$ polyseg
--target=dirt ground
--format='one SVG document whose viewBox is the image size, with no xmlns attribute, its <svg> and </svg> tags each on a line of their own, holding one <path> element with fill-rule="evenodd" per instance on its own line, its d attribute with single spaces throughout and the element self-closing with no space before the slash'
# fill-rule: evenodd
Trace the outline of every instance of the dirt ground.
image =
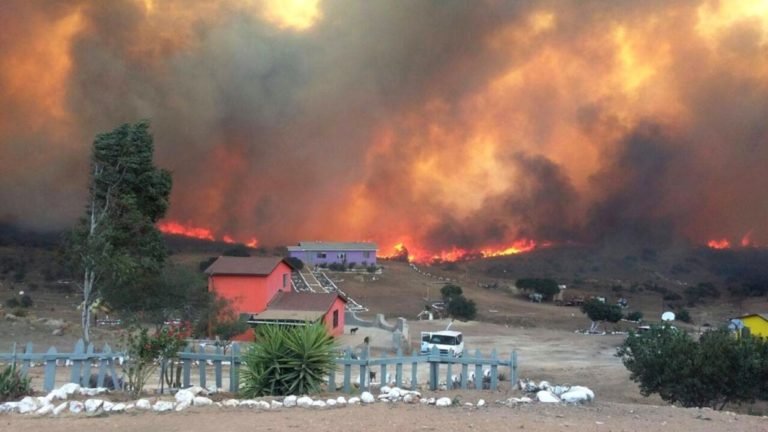
<svg viewBox="0 0 768 432">
<path fill-rule="evenodd" d="M 414 431 L 504 431 L 509 430 L 536 431 L 675 431 L 720 432 L 727 431 L 768 432 L 768 418 L 706 410 L 620 404 L 600 402 L 586 406 L 558 406 L 532 405 L 511 408 L 493 405 L 481 410 L 462 407 L 440 408 L 424 406 L 378 404 L 325 410 L 301 410 L 297 408 L 263 412 L 242 409 L 192 408 L 181 414 L 176 413 L 160 414 L 150 412 L 90 417 L 37 418 L 28 416 L 9 415 L 0 417 L 0 430 L 36 431 L 65 430 L 129 432 L 137 430 L 175 432 L 208 432 L 213 429 L 225 431 L 238 430 L 276 431 L 303 430 L 310 428 L 314 432 L 331 432 L 361 430 L 410 432 Z"/>
</svg>

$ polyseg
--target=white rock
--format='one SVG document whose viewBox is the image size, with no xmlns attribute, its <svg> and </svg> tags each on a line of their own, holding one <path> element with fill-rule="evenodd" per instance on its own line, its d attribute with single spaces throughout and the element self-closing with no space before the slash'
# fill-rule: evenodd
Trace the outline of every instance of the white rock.
<svg viewBox="0 0 768 432">
<path fill-rule="evenodd" d="M 568 391 L 564 393 L 560 396 L 563 401 L 569 403 L 580 403 L 589 402 L 594 400 L 594 392 L 590 389 L 586 387 L 578 386 L 574 386 Z"/>
<path fill-rule="evenodd" d="M 287 408 L 294 407 L 297 405 L 297 397 L 293 395 L 288 395 L 290 396 L 286 396 L 283 400 L 283 406 Z"/>
<path fill-rule="evenodd" d="M 57 416 L 61 414 L 67 408 L 68 404 L 67 402 L 62 402 L 53 409 L 52 414 L 55 416 Z"/>
<path fill-rule="evenodd" d="M 84 402 L 85 410 L 88 413 L 92 413 L 96 411 L 100 408 L 101 408 L 104 402 L 103 400 L 99 399 L 89 399 Z"/>
<path fill-rule="evenodd" d="M 409 393 L 404 395 L 402 401 L 405 403 L 409 404 L 417 402 L 419 400 L 412 394 Z"/>
<path fill-rule="evenodd" d="M 153 410 L 159 412 L 163 412 L 172 411 L 174 408 L 174 403 L 169 401 L 161 401 L 163 400 L 155 402 L 155 403 L 152 407 Z"/>
<path fill-rule="evenodd" d="M 361 394 L 360 399 L 362 403 L 367 404 L 374 403 L 375 399 L 371 393 L 366 391 Z"/>
<path fill-rule="evenodd" d="M 380 392 L 383 394 L 388 394 L 392 389 L 388 386 L 385 385 L 380 388 Z"/>
<path fill-rule="evenodd" d="M 336 402 L 338 405 L 345 405 L 347 404 L 347 400 L 342 396 L 338 396 L 340 397 L 337 397 Z"/>
<path fill-rule="evenodd" d="M 473 406 L 475 405 L 470 402 L 466 402 L 465 401 L 464 406 L 470 408 L 475 407 Z"/>
<path fill-rule="evenodd" d="M 317 408 L 319 409 L 326 408 L 327 404 L 323 401 L 317 400 L 319 401 L 313 401 L 311 405 L 312 408 Z"/>
<path fill-rule="evenodd" d="M 60 389 L 55 389 L 50 392 L 49 393 L 45 398 L 49 401 L 60 400 L 66 400 L 68 395 L 67 392 L 59 388 Z"/>
<path fill-rule="evenodd" d="M 427 403 L 431 405 L 437 404 L 436 403 L 437 399 L 433 397 L 431 397 L 427 399 Z"/>
<path fill-rule="evenodd" d="M 547 381 L 543 380 L 538 384 L 538 388 L 542 390 L 548 390 L 551 386 L 551 384 Z"/>
<path fill-rule="evenodd" d="M 5 402 L 7 403 L 0 404 L 0 413 L 13 413 L 17 411 L 18 409 L 19 402 Z"/>
<path fill-rule="evenodd" d="M 191 404 L 196 395 L 196 394 L 189 390 L 178 390 L 174 396 L 174 397 L 177 403 L 184 403 Z"/>
<path fill-rule="evenodd" d="M 224 407 L 228 407 L 230 408 L 237 407 L 240 405 L 240 401 L 239 401 L 235 399 L 227 399 L 222 402 L 222 403 Z"/>
<path fill-rule="evenodd" d="M 196 406 L 207 406 L 212 405 L 213 401 L 209 398 L 202 396 L 195 396 L 193 400 L 193 405 Z"/>
<path fill-rule="evenodd" d="M 390 400 L 388 394 L 381 394 L 376 398 L 381 401 L 388 401 Z"/>
<path fill-rule="evenodd" d="M 265 410 L 269 410 L 271 406 L 269 402 L 263 401 L 258 401 L 257 408 L 260 409 Z"/>
<path fill-rule="evenodd" d="M 125 405 L 125 411 L 129 411 L 135 409 L 136 407 L 137 406 L 133 403 L 129 403 Z"/>
<path fill-rule="evenodd" d="M 203 395 L 201 396 L 206 396 L 209 394 L 208 390 L 200 386 L 193 386 L 185 390 L 191 392 L 194 396 L 198 396 Z"/>
<path fill-rule="evenodd" d="M 85 408 L 82 402 L 76 401 L 72 401 L 70 402 L 69 403 L 69 411 L 72 413 L 77 414 L 83 412 Z"/>
<path fill-rule="evenodd" d="M 35 411 L 40 408 L 43 404 L 39 404 L 37 399 L 29 396 L 27 396 L 20 400 L 18 406 L 18 412 L 22 414 L 30 413 Z"/>
<path fill-rule="evenodd" d="M 71 395 L 75 393 L 75 392 L 79 392 L 81 387 L 79 384 L 75 383 L 67 383 L 60 387 L 59 390 L 62 391 L 68 395 Z"/>
<path fill-rule="evenodd" d="M 178 411 L 182 411 L 190 407 L 191 406 L 191 402 L 189 401 L 184 401 L 176 404 L 175 411 L 180 412 Z"/>
<path fill-rule="evenodd" d="M 116 403 L 111 407 L 110 412 L 116 413 L 119 412 L 123 412 L 127 410 L 127 405 L 124 403 Z"/>
<path fill-rule="evenodd" d="M 45 415 L 51 414 L 55 408 L 54 405 L 49 403 L 43 406 L 37 410 L 35 412 L 36 415 L 44 416 Z"/>
<path fill-rule="evenodd" d="M 389 391 L 387 395 L 388 396 L 390 400 L 396 400 L 402 397 L 402 391 L 398 388 L 394 388 Z"/>
<path fill-rule="evenodd" d="M 329 407 L 334 407 L 337 405 L 337 401 L 334 399 L 329 399 L 325 401 L 325 404 Z"/>
<path fill-rule="evenodd" d="M 112 412 L 115 404 L 109 401 L 107 401 L 105 400 L 102 405 L 102 409 L 106 412 Z"/>
<path fill-rule="evenodd" d="M 275 409 L 279 409 L 283 407 L 284 406 L 283 403 L 275 400 L 272 400 L 270 403 L 270 408 L 274 410 Z"/>
<path fill-rule="evenodd" d="M 351 405 L 355 405 L 360 404 L 361 400 L 359 397 L 353 397 L 348 400 L 348 404 Z"/>
<path fill-rule="evenodd" d="M 537 391 L 536 397 L 539 402 L 546 403 L 558 403 L 561 401 L 560 400 L 557 396 L 546 390 L 542 390 L 538 392 Z"/>
<path fill-rule="evenodd" d="M 429 404 L 429 400 L 427 399 L 420 399 L 419 401 L 420 403 L 425 405 Z"/>
<path fill-rule="evenodd" d="M 138 409 L 144 410 L 148 410 L 152 408 L 152 406 L 149 400 L 145 399 L 140 399 L 135 403 L 135 407 Z"/>
<path fill-rule="evenodd" d="M 443 397 L 436 400 L 435 404 L 436 406 L 441 407 L 447 407 L 452 405 L 452 400 L 447 397 Z"/>
<path fill-rule="evenodd" d="M 298 407 L 306 408 L 310 407 L 312 405 L 313 401 L 310 397 L 306 396 L 303 396 L 298 398 L 296 402 Z"/>
<path fill-rule="evenodd" d="M 482 408 L 486 406 L 486 403 L 484 399 L 480 399 L 479 401 L 478 399 L 477 406 L 478 408 Z"/>
</svg>

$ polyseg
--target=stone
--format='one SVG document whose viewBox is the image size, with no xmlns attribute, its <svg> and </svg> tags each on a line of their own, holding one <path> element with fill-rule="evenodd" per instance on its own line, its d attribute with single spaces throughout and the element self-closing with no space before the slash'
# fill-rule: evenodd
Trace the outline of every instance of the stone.
<svg viewBox="0 0 768 432">
<path fill-rule="evenodd" d="M 435 405 L 438 407 L 448 407 L 452 405 L 452 400 L 447 397 L 443 397 L 436 400 Z"/>
<path fill-rule="evenodd" d="M 43 406 L 37 410 L 35 412 L 36 415 L 42 416 L 47 415 L 52 413 L 54 409 L 54 405 L 49 403 Z"/>
<path fill-rule="evenodd" d="M 310 407 L 312 405 L 313 401 L 310 397 L 306 396 L 303 396 L 298 398 L 296 402 L 298 407 L 306 408 Z"/>
<path fill-rule="evenodd" d="M 84 411 L 86 409 L 85 408 L 82 402 L 76 401 L 73 401 L 69 402 L 69 410 L 71 413 L 78 414 Z"/>
<path fill-rule="evenodd" d="M 29 396 L 27 396 L 20 401 L 18 405 L 18 412 L 22 414 L 30 413 L 35 411 L 43 405 L 38 403 L 37 399 Z"/>
<path fill-rule="evenodd" d="M 287 408 L 294 407 L 297 405 L 297 397 L 293 395 L 288 395 L 290 396 L 286 396 L 283 400 L 283 406 Z"/>
<path fill-rule="evenodd" d="M 536 397 L 539 402 L 546 403 L 558 403 L 561 401 L 560 400 L 557 396 L 546 390 L 542 390 L 538 392 L 537 391 Z"/>
<path fill-rule="evenodd" d="M 391 390 L 392 389 L 388 386 L 385 385 L 380 388 L 380 392 L 384 394 L 388 394 Z"/>
<path fill-rule="evenodd" d="M 433 397 L 431 397 L 427 399 L 427 403 L 431 405 L 435 405 L 437 400 Z"/>
<path fill-rule="evenodd" d="M 157 412 L 163 412 L 172 411 L 174 408 L 174 403 L 169 401 L 163 401 L 162 400 L 155 402 L 155 403 L 152 407 L 153 410 Z"/>
<path fill-rule="evenodd" d="M 270 408 L 274 410 L 277 409 L 283 408 L 283 403 L 275 400 L 272 400 L 270 403 Z"/>
<path fill-rule="evenodd" d="M 48 401 L 61 400 L 66 400 L 68 396 L 67 392 L 62 390 L 62 388 L 58 388 L 60 389 L 55 389 L 48 393 L 49 394 L 45 397 Z"/>
<path fill-rule="evenodd" d="M 5 316 L 5 320 L 10 321 L 16 321 L 19 319 L 18 316 L 15 315 L 11 313 L 6 313 Z"/>
<path fill-rule="evenodd" d="M 258 409 L 265 410 L 269 410 L 271 405 L 270 404 L 269 402 L 263 401 L 258 401 L 256 406 Z"/>
<path fill-rule="evenodd" d="M 357 405 L 361 403 L 361 399 L 358 397 L 353 397 L 348 400 L 348 404 L 351 405 Z"/>
<path fill-rule="evenodd" d="M 373 395 L 369 392 L 366 391 L 362 393 L 360 397 L 360 401 L 365 404 L 375 403 L 375 397 L 374 399 Z"/>
<path fill-rule="evenodd" d="M 387 395 L 390 400 L 398 400 L 402 396 L 402 392 L 399 388 L 395 388 L 389 391 Z"/>
<path fill-rule="evenodd" d="M 53 409 L 52 413 L 55 417 L 59 415 L 67 409 L 68 403 L 66 402 L 62 402 Z"/>
<path fill-rule="evenodd" d="M 193 400 L 193 405 L 196 406 L 207 406 L 212 405 L 213 401 L 209 398 L 202 396 L 195 396 Z"/>
<path fill-rule="evenodd" d="M 323 401 L 317 400 L 319 401 L 313 401 L 311 405 L 312 408 L 316 408 L 321 409 L 326 408 L 327 404 Z"/>
<path fill-rule="evenodd" d="M 337 403 L 335 399 L 329 399 L 325 401 L 325 404 L 329 407 L 334 407 L 338 404 Z"/>
<path fill-rule="evenodd" d="M 409 394 L 404 395 L 402 401 L 407 404 L 410 404 L 415 403 L 419 400 L 413 394 L 407 393 Z"/>
<path fill-rule="evenodd" d="M 196 394 L 189 390 L 178 390 L 174 396 L 174 397 L 177 403 L 186 403 L 189 405 L 191 404 L 196 395 Z"/>
<path fill-rule="evenodd" d="M 17 411 L 19 402 L 5 402 L 7 403 L 0 404 L 0 414 L 3 413 L 12 413 Z"/>
<path fill-rule="evenodd" d="M 145 399 L 138 399 L 140 400 L 136 401 L 135 406 L 138 409 L 145 410 L 149 410 L 153 407 L 152 406 L 149 400 Z"/>
<path fill-rule="evenodd" d="M 195 396 L 206 396 L 209 394 L 208 390 L 200 386 L 192 386 L 185 390 L 192 393 Z"/>
<path fill-rule="evenodd" d="M 222 402 L 222 403 L 224 407 L 228 407 L 230 408 L 237 407 L 241 404 L 240 403 L 238 400 L 234 399 L 227 399 Z"/>
<path fill-rule="evenodd" d="M 63 334 L 63 329 L 61 328 L 57 328 L 53 330 L 51 334 L 54 336 L 62 336 Z"/>
<path fill-rule="evenodd" d="M 594 392 L 590 389 L 586 387 L 580 386 L 574 386 L 560 396 L 561 400 L 568 403 L 580 403 L 591 402 L 594 398 Z"/>
<path fill-rule="evenodd" d="M 127 411 L 127 407 L 129 407 L 124 403 L 116 403 L 111 407 L 110 412 L 114 412 L 115 413 Z"/>
<path fill-rule="evenodd" d="M 486 401 L 483 399 L 479 399 L 477 403 L 477 407 L 480 408 L 486 407 Z"/>
<path fill-rule="evenodd" d="M 336 402 L 338 405 L 345 405 L 347 404 L 347 400 L 342 396 L 338 396 L 340 397 L 337 397 Z"/>
<path fill-rule="evenodd" d="M 105 400 L 102 405 L 102 409 L 106 412 L 112 412 L 115 404 L 109 401 L 107 401 Z"/>
<path fill-rule="evenodd" d="M 79 393 L 81 387 L 79 384 L 75 383 L 67 383 L 60 387 L 59 390 L 67 394 L 67 395 L 71 395 L 77 392 Z"/>
<path fill-rule="evenodd" d="M 84 402 L 85 410 L 88 413 L 92 413 L 96 411 L 100 408 L 101 408 L 104 402 L 103 400 L 99 399 L 89 399 Z"/>
<path fill-rule="evenodd" d="M 178 402 L 175 407 L 175 411 L 179 412 L 184 410 L 190 407 L 191 405 L 191 401 L 184 401 L 182 402 Z"/>
</svg>

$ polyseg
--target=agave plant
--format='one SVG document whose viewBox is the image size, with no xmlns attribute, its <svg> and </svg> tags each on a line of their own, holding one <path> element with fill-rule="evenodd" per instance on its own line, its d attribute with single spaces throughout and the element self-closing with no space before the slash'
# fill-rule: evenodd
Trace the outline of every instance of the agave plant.
<svg viewBox="0 0 768 432">
<path fill-rule="evenodd" d="M 16 399 L 20 396 L 27 395 L 31 393 L 30 379 L 22 375 L 16 368 L 16 364 L 13 363 L 0 370 L 0 402 Z"/>
<path fill-rule="evenodd" d="M 252 397 L 274 395 L 305 394 L 318 392 L 329 373 L 335 365 L 334 361 L 336 350 L 335 342 L 322 324 L 315 323 L 302 326 L 261 326 L 257 332 L 256 342 L 245 354 L 241 381 L 240 392 L 243 397 Z"/>
</svg>

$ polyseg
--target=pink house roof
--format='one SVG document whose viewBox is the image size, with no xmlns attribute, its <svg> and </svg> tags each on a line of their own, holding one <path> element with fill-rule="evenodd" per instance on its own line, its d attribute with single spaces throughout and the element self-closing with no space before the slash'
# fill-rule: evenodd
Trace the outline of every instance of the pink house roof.
<svg viewBox="0 0 768 432">
<path fill-rule="evenodd" d="M 265 276 L 271 274 L 280 262 L 285 262 L 290 266 L 282 257 L 237 257 L 221 256 L 206 269 L 205 273 L 209 275 L 254 275 Z"/>
</svg>

